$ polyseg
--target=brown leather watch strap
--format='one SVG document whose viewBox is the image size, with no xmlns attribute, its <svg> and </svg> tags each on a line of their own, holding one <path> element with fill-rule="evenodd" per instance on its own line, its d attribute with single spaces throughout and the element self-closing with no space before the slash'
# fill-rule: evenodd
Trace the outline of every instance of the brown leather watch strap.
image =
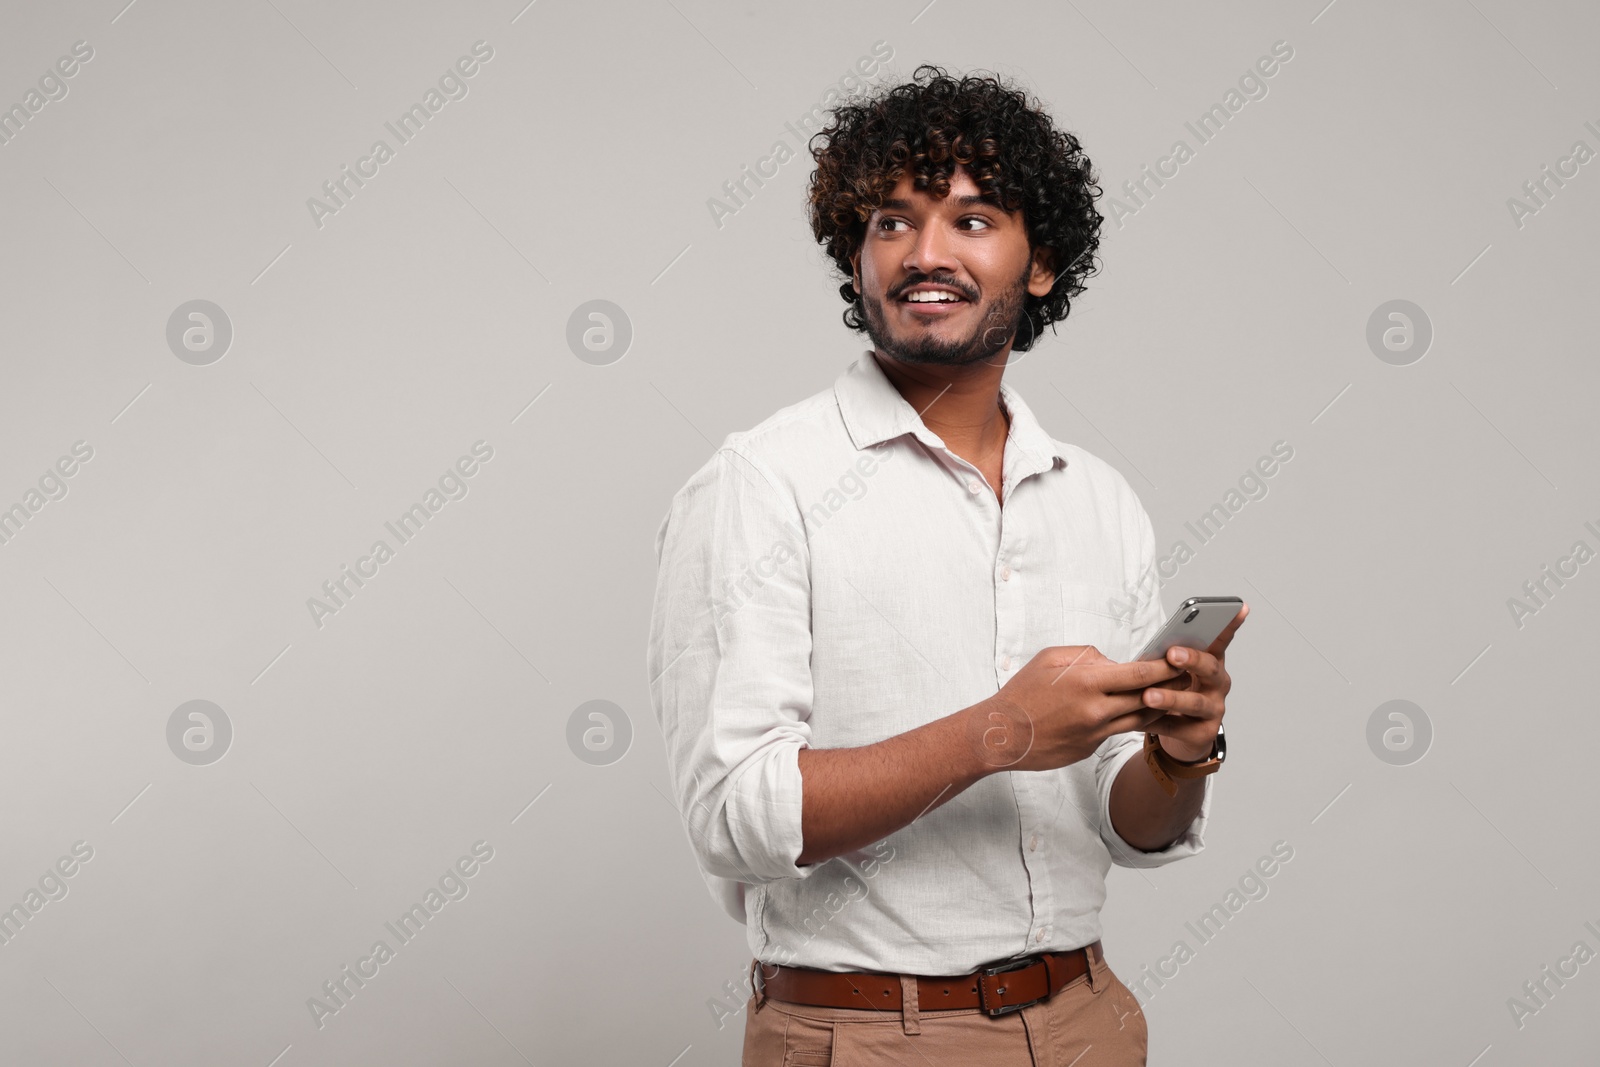
<svg viewBox="0 0 1600 1067">
<path fill-rule="evenodd" d="M 1212 753 L 1206 758 L 1191 762 L 1178 761 L 1164 750 L 1159 743 L 1159 735 L 1151 732 L 1146 733 L 1143 756 L 1150 770 L 1163 790 L 1169 797 L 1175 796 L 1177 789 L 1176 779 L 1195 779 L 1218 771 L 1225 758 L 1226 750 L 1224 737 L 1219 723 L 1219 731 L 1213 745 Z"/>
<path fill-rule="evenodd" d="M 1005 1014 L 1046 998 L 1089 971 L 1088 952 L 1098 961 L 1104 958 L 1099 940 L 1082 949 L 1025 957 L 992 965 L 968 975 L 949 977 L 916 976 L 919 1011 L 980 1008 L 992 1015 Z M 861 972 L 832 972 L 806 968 L 763 964 L 756 968 L 766 997 L 788 1002 L 817 1006 L 901 1011 L 902 991 L 899 975 Z"/>
</svg>

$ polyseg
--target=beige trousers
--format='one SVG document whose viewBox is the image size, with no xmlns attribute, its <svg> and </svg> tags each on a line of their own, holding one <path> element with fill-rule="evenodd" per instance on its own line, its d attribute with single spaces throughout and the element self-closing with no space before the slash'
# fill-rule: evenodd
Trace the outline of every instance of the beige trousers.
<svg viewBox="0 0 1600 1067">
<path fill-rule="evenodd" d="M 1003 1016 L 991 1017 L 977 1009 L 921 1011 L 916 1001 L 915 982 L 902 978 L 904 1009 L 893 1011 L 808 1006 L 775 1000 L 758 993 L 747 1002 L 742 1067 L 876 1067 L 882 1065 L 930 1067 L 1144 1067 L 1148 1037 L 1145 1019 L 1134 995 L 1102 960 L 1092 962 L 1090 972 L 1059 990 L 1049 999 Z"/>
</svg>

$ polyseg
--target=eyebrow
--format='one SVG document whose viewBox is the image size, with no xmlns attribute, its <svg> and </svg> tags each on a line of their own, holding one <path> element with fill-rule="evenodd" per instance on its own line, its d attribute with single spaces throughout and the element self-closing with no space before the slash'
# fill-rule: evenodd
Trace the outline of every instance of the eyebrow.
<svg viewBox="0 0 1600 1067">
<path fill-rule="evenodd" d="M 965 195 L 955 198 L 955 202 L 959 207 L 987 206 L 1005 213 L 1004 208 L 997 203 L 980 195 Z M 908 211 L 912 209 L 912 205 L 910 201 L 898 198 L 892 198 L 884 201 L 880 204 L 878 210 Z"/>
</svg>

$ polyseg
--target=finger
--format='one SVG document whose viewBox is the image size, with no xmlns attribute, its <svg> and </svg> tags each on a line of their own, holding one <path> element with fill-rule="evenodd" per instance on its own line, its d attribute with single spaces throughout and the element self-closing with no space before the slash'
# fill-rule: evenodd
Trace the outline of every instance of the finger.
<svg viewBox="0 0 1600 1067">
<path fill-rule="evenodd" d="M 1220 684 L 1223 668 L 1223 661 L 1218 655 L 1193 649 L 1181 649 L 1175 647 L 1167 652 L 1169 661 L 1173 661 L 1181 656 L 1182 660 L 1175 663 L 1179 668 L 1193 674 L 1199 683 L 1197 687 L 1217 688 Z"/>
<path fill-rule="evenodd" d="M 1107 735 L 1126 732 L 1144 732 L 1149 724 L 1166 717 L 1161 711 L 1142 706 L 1129 712 L 1123 713 L 1101 723 L 1101 730 Z"/>
<path fill-rule="evenodd" d="M 1125 663 L 1107 663 L 1099 666 L 1095 682 L 1103 691 L 1110 693 L 1146 688 L 1176 677 L 1185 672 L 1181 669 L 1174 667 L 1165 658 Z"/>
<path fill-rule="evenodd" d="M 1150 688 L 1164 688 L 1182 691 L 1193 688 L 1193 677 L 1187 670 L 1171 679 L 1158 683 Z"/>
<path fill-rule="evenodd" d="M 1206 651 L 1218 656 L 1228 647 L 1234 635 L 1249 613 L 1249 604 L 1243 603 L 1240 610 L 1229 624 Z"/>
<path fill-rule="evenodd" d="M 1220 702 L 1213 694 L 1199 691 L 1189 691 L 1183 692 L 1153 688 L 1146 691 L 1144 701 L 1147 706 L 1158 709 L 1165 713 L 1174 713 L 1196 719 L 1220 718 L 1222 713 Z"/>
<path fill-rule="evenodd" d="M 1141 729 L 1144 722 L 1164 714 L 1162 710 L 1152 708 L 1145 704 L 1139 693 L 1108 694 L 1104 703 L 1100 705 L 1099 722 L 1100 729 L 1106 734 Z"/>
</svg>

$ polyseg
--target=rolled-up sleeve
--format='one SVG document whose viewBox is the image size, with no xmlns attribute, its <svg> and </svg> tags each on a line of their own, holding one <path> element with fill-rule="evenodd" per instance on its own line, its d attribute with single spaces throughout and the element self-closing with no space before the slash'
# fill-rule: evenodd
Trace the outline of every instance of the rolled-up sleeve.
<svg viewBox="0 0 1600 1067">
<path fill-rule="evenodd" d="M 1158 851 L 1144 851 L 1128 843 L 1116 831 L 1111 820 L 1110 803 L 1112 787 L 1117 776 L 1130 759 L 1143 761 L 1144 732 L 1132 731 L 1113 735 L 1102 742 L 1096 753 L 1096 768 L 1100 816 L 1100 835 L 1115 865 L 1133 868 L 1158 867 L 1199 853 L 1204 847 L 1204 833 L 1210 814 L 1215 774 L 1204 777 L 1202 801 L 1199 811 L 1184 832 L 1166 848 Z M 1132 518 L 1138 533 L 1138 573 L 1129 577 L 1130 585 L 1137 590 L 1134 619 L 1128 657 L 1135 657 L 1160 629 L 1166 617 L 1156 569 L 1153 528 L 1147 513 L 1136 502 L 1131 506 L 1138 512 Z"/>
<path fill-rule="evenodd" d="M 708 878 L 754 884 L 808 876 L 815 868 L 796 865 L 802 847 L 800 749 L 809 745 L 812 698 L 809 559 L 799 510 L 762 463 L 733 436 L 676 494 L 656 536 L 658 572 L 647 651 L 651 698 L 665 740 L 671 786 L 701 869 Z"/>
</svg>

